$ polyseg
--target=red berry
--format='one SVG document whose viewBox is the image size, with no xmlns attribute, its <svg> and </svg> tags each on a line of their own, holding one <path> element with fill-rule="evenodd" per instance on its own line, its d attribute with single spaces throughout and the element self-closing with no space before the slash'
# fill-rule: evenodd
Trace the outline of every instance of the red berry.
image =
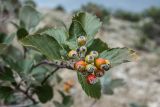
<svg viewBox="0 0 160 107">
<path fill-rule="evenodd" d="M 87 83 L 90 84 L 95 84 L 97 81 L 97 79 L 95 75 L 94 74 L 90 74 L 85 78 L 87 79 Z"/>
</svg>

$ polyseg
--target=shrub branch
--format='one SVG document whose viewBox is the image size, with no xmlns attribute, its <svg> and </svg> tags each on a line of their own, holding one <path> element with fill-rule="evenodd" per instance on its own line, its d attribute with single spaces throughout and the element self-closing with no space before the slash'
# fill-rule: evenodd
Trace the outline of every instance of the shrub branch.
<svg viewBox="0 0 160 107">
<path fill-rule="evenodd" d="M 44 85 L 47 80 L 57 71 L 59 70 L 59 67 L 57 67 L 57 68 L 53 70 L 50 74 L 47 75 L 41 83 L 41 85 Z"/>
</svg>

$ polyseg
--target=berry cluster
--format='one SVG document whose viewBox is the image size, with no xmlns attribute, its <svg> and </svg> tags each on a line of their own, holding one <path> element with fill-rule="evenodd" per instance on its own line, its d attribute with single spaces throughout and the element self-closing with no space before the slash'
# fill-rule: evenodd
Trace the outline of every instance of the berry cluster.
<svg viewBox="0 0 160 107">
<path fill-rule="evenodd" d="M 80 72 L 86 77 L 88 84 L 95 84 L 97 81 L 98 77 L 102 77 L 104 75 L 105 71 L 109 70 L 110 66 L 110 61 L 106 59 L 100 58 L 99 57 L 99 53 L 96 51 L 92 51 L 87 55 L 86 56 L 87 51 L 87 47 L 85 46 L 86 44 L 86 38 L 85 36 L 82 36 L 78 37 L 77 41 L 79 48 L 76 50 L 72 50 L 68 53 L 68 57 L 72 59 L 76 59 L 76 61 L 74 65 L 74 69 L 79 72 Z"/>
</svg>

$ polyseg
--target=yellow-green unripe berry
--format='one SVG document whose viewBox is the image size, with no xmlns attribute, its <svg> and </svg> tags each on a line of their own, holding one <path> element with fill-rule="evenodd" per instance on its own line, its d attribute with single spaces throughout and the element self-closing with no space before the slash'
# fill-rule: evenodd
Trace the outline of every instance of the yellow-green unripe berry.
<svg viewBox="0 0 160 107">
<path fill-rule="evenodd" d="M 85 57 L 85 61 L 90 64 L 91 63 L 95 62 L 94 61 L 94 57 L 92 55 L 88 55 Z"/>
<path fill-rule="evenodd" d="M 81 46 L 78 50 L 79 52 L 78 53 L 80 57 L 80 58 L 84 58 L 86 54 L 87 50 L 87 47 L 85 46 Z"/>
<path fill-rule="evenodd" d="M 85 46 L 81 46 L 79 49 L 79 51 L 83 53 L 83 52 L 86 53 L 87 51 L 87 47 Z"/>
<path fill-rule="evenodd" d="M 92 51 L 91 50 L 90 55 L 94 56 L 94 58 L 97 58 L 99 55 L 100 54 L 96 51 Z"/>
<path fill-rule="evenodd" d="M 85 36 L 82 36 L 78 37 L 77 41 L 79 46 L 82 46 L 86 44 L 86 37 Z"/>
<path fill-rule="evenodd" d="M 92 73 L 98 69 L 94 66 L 95 65 L 89 64 L 86 66 L 86 69 L 88 73 Z"/>
<path fill-rule="evenodd" d="M 69 50 L 68 57 L 71 58 L 76 58 L 78 56 L 77 51 L 71 50 L 70 52 Z"/>
</svg>

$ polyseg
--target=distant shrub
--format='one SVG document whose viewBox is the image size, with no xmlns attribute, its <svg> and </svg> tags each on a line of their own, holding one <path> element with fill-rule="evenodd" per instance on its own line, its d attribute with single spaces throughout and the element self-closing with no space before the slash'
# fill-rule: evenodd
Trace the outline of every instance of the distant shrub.
<svg viewBox="0 0 160 107">
<path fill-rule="evenodd" d="M 55 10 L 62 11 L 64 12 L 65 10 L 63 6 L 59 5 L 55 8 Z"/>
<path fill-rule="evenodd" d="M 116 17 L 121 19 L 130 21 L 135 22 L 139 21 L 141 19 L 141 15 L 137 13 L 128 12 L 123 10 L 117 10 L 113 15 Z"/>
<path fill-rule="evenodd" d="M 144 17 L 148 17 L 152 18 L 155 23 L 160 24 L 160 8 L 156 7 L 152 7 L 148 9 L 143 12 Z"/>
<path fill-rule="evenodd" d="M 147 22 L 149 23 L 145 23 L 141 28 L 141 29 L 148 38 L 153 39 L 157 42 L 156 43 L 160 44 L 160 35 L 159 37 L 160 33 L 160 25 L 156 24 L 153 22 Z"/>
<path fill-rule="evenodd" d="M 92 3 L 88 3 L 88 4 L 82 6 L 81 9 L 83 11 L 84 11 L 94 14 L 99 18 L 100 18 L 101 21 L 108 21 L 109 20 L 109 16 L 110 14 L 109 10 L 108 10 L 102 6 L 97 4 Z"/>
</svg>

